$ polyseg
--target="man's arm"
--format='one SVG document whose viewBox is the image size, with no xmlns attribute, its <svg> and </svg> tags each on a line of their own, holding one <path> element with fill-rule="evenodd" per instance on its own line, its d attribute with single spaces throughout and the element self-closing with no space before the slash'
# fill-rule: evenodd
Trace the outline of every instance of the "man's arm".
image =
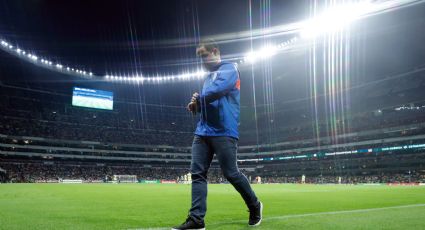
<svg viewBox="0 0 425 230">
<path fill-rule="evenodd" d="M 191 101 L 187 106 L 187 110 L 191 112 L 195 115 L 197 114 L 195 113 L 200 113 L 201 111 L 200 106 L 200 102 L 198 101 L 199 95 L 199 93 L 195 92 L 192 97 L 191 100 Z"/>
<path fill-rule="evenodd" d="M 232 90 L 234 88 L 239 77 L 238 72 L 235 67 L 232 65 L 220 72 L 220 73 L 214 81 L 213 81 L 211 86 L 206 89 L 204 93 L 197 97 L 197 100 L 202 104 L 208 104 L 222 97 Z"/>
</svg>

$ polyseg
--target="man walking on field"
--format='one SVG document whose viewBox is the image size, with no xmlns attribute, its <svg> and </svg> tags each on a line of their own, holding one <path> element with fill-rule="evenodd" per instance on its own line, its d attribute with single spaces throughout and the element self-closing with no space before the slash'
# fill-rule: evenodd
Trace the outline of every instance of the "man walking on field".
<svg viewBox="0 0 425 230">
<path fill-rule="evenodd" d="M 200 229 L 205 229 L 204 216 L 205 218 L 207 207 L 207 174 L 214 155 L 216 155 L 223 174 L 226 178 L 240 194 L 244 200 L 250 212 L 248 225 L 255 226 L 261 224 L 262 216 L 263 204 L 259 201 L 251 187 L 249 182 L 245 175 L 240 172 L 237 165 L 237 144 L 239 136 L 238 128 L 240 109 L 240 83 L 239 72 L 234 64 L 225 61 L 221 61 L 219 47 L 213 40 L 208 40 L 200 43 L 196 51 L 197 56 L 200 57 L 203 65 L 209 72 L 208 76 L 205 80 L 201 94 L 195 92 L 190 102 L 187 107 L 193 114 L 200 113 L 200 120 L 197 125 L 194 138 L 192 145 L 192 159 L 191 163 L 192 183 L 192 202 L 189 215 L 185 222 L 179 226 L 172 228 L 173 230 Z"/>
</svg>

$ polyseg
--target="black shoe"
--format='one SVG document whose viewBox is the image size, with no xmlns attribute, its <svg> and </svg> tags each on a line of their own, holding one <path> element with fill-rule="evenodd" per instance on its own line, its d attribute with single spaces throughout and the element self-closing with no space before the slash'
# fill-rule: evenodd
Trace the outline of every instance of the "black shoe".
<svg viewBox="0 0 425 230">
<path fill-rule="evenodd" d="M 256 206 L 252 207 L 249 208 L 250 215 L 249 216 L 249 226 L 256 226 L 260 225 L 260 224 L 262 220 L 263 205 L 260 201 Z"/>
<path fill-rule="evenodd" d="M 205 230 L 205 225 L 203 221 L 197 221 L 192 218 L 193 217 L 188 216 L 188 217 L 184 223 L 179 226 L 173 227 L 172 230 Z"/>
</svg>

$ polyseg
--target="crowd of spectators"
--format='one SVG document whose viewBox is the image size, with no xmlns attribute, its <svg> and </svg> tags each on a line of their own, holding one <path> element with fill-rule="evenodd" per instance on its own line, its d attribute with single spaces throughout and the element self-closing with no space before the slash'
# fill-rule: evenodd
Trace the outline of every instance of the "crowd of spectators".
<svg viewBox="0 0 425 230">
<path fill-rule="evenodd" d="M 183 182 L 184 175 L 189 174 L 189 166 L 171 167 L 159 167 L 157 166 L 141 167 L 137 165 L 119 165 L 89 164 L 82 162 L 65 163 L 61 162 L 30 162 L 22 163 L 16 162 L 4 162 L 0 163 L 1 168 L 7 172 L 1 177 L 11 183 L 59 182 L 63 180 L 81 180 L 86 183 L 95 182 L 107 182 L 112 181 L 114 175 L 136 175 L 138 180 L 165 180 L 179 182 Z M 425 173 L 422 171 L 410 170 L 403 173 L 397 172 L 377 172 L 373 174 L 363 175 L 364 174 L 352 175 L 343 172 L 339 173 L 333 172 L 326 175 L 317 174 L 306 174 L 305 183 L 323 184 L 332 183 L 336 184 L 340 183 L 345 184 L 374 183 L 425 183 Z M 261 176 L 261 183 L 302 183 L 302 173 L 295 175 L 287 176 L 284 171 L 265 172 L 260 170 L 246 170 L 242 169 L 242 171 L 252 183 L 257 183 L 257 177 Z M 209 172 L 208 177 L 209 183 L 227 183 L 220 169 L 214 166 Z"/>
<path fill-rule="evenodd" d="M 425 174 L 422 174 L 415 172 L 411 173 L 399 174 L 388 174 L 366 175 L 353 175 L 345 176 L 347 175 L 335 176 L 305 176 L 305 183 L 308 184 L 388 184 L 395 183 L 393 184 L 402 183 L 425 183 Z M 295 177 L 278 176 L 274 177 L 265 177 L 261 178 L 262 183 L 302 183 L 302 175 Z"/>
<path fill-rule="evenodd" d="M 186 111 L 184 107 L 170 106 L 143 105 L 143 112 L 138 104 L 117 103 L 113 111 L 98 110 L 74 107 L 43 93 L 32 92 L 30 96 L 24 92 L 10 91 L 0 97 L 0 135 L 41 137 L 66 141 L 94 141 L 102 143 L 107 148 L 115 144 L 129 144 L 159 146 L 164 145 L 178 147 L 190 146 L 197 119 Z M 411 104 L 402 108 L 396 106 L 380 110 L 375 109 L 352 113 L 348 116 L 314 121 L 308 117 L 298 122 L 287 122 L 283 125 L 277 121 L 273 126 L 273 140 L 268 137 L 267 130 L 262 128 L 264 120 L 259 121 L 259 129 L 253 131 L 252 126 L 243 125 L 240 131 L 240 146 L 255 145 L 264 143 L 293 142 L 288 148 L 296 148 L 327 145 L 393 137 L 402 137 L 423 134 L 425 130 L 425 106 L 418 104 Z M 138 180 L 178 180 L 188 172 L 188 168 L 158 167 L 142 167 L 138 165 L 95 165 L 80 163 L 74 164 L 45 162 L 31 163 L 27 161 L 17 162 L 4 162 L 0 161 L 0 167 L 8 173 L 0 173 L 0 181 L 23 182 L 37 182 L 58 181 L 64 179 L 81 179 L 87 182 L 107 181 L 114 175 L 137 175 Z M 418 182 L 423 181 L 423 175 L 416 171 L 407 175 L 396 172 L 371 172 L 367 175 L 339 173 L 330 166 L 326 166 L 327 175 L 321 176 L 317 172 L 307 176 L 306 183 L 339 183 L 340 176 L 342 183 L 367 183 Z M 298 183 L 303 172 L 288 176 L 285 171 L 268 172 L 257 170 L 246 174 L 253 181 L 256 176 L 262 176 L 265 183 Z M 285 168 L 306 168 L 326 165 L 326 160 L 316 165 L 300 161 L 281 165 Z M 226 183 L 219 169 L 212 169 L 208 180 L 213 183 Z M 271 147 L 260 147 L 260 149 L 249 149 L 249 152 L 258 152 L 257 157 L 266 157 L 259 153 L 276 150 Z M 370 163 L 359 163 L 354 167 L 366 169 L 376 167 L 372 159 Z M 347 137 L 337 138 L 341 134 L 349 134 L 354 132 L 358 133 Z M 395 127 L 396 131 L 386 132 L 382 130 Z M 382 147 L 382 143 L 367 147 Z M 6 151 L 13 151 L 12 147 L 7 147 Z M 303 113 L 295 110 L 293 114 Z M 353 158 L 349 162 L 356 162 Z M 314 140 L 307 143 L 306 140 Z M 115 150 L 120 148 L 111 147 Z M 370 132 L 366 135 L 361 134 Z"/>
<path fill-rule="evenodd" d="M 50 102 L 39 99 L 9 96 L 0 103 L 0 134 L 19 136 L 29 136 L 71 140 L 95 141 L 105 143 L 116 143 L 179 146 L 190 146 L 197 119 L 186 111 L 184 107 L 161 108 L 155 107 L 149 108 L 144 113 L 140 113 L 135 105 L 118 104 L 114 111 L 108 111 L 88 109 Z M 282 126 L 276 124 L 273 129 L 273 142 L 296 141 L 330 136 L 335 137 L 339 134 L 343 134 L 416 124 L 425 123 L 424 106 L 419 109 L 394 110 L 395 108 L 379 111 L 368 111 L 356 113 L 341 119 L 336 119 L 335 121 L 319 120 L 313 126 L 312 121 L 286 124 Z M 240 145 L 254 145 L 264 143 L 269 143 L 265 129 L 253 130 L 251 125 L 247 130 L 240 128 Z M 400 133 L 397 135 L 411 135 L 421 131 L 411 129 Z M 357 136 L 345 141 L 355 141 L 362 138 Z M 381 134 L 372 135 L 364 138 L 374 138 Z M 167 114 L 161 111 L 167 109 Z M 327 140 L 334 143 L 336 140 Z M 258 131 L 258 144 L 256 137 Z"/>
<path fill-rule="evenodd" d="M 62 180 L 82 180 L 85 182 L 105 182 L 112 181 L 114 175 L 136 175 L 138 180 L 168 180 L 180 182 L 184 179 L 184 175 L 189 174 L 189 166 L 183 167 L 158 167 L 134 165 L 131 164 L 121 165 L 88 164 L 83 162 L 62 163 L 44 162 L 28 162 L 24 163 L 17 161 L 12 162 L 0 162 L 1 167 L 6 171 L 7 178 L 9 182 L 16 183 L 54 182 L 58 182 Z M 220 183 L 225 182 L 225 179 L 218 168 L 212 168 L 209 172 L 208 177 L 209 183 Z"/>
</svg>

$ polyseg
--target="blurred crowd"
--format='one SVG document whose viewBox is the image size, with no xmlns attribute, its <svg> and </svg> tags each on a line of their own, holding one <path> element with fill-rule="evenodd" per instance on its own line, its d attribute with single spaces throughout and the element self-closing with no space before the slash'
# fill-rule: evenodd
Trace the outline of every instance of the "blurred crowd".
<svg viewBox="0 0 425 230">
<path fill-rule="evenodd" d="M 425 174 L 421 174 L 418 172 L 408 173 L 403 174 L 389 174 L 367 175 L 352 175 L 348 176 L 344 175 L 338 176 L 305 176 L 305 184 L 377 184 L 382 183 L 386 184 L 391 183 L 425 183 Z M 275 176 L 277 177 L 262 177 L 262 183 L 302 183 L 302 174 L 301 176 L 295 177 Z"/>
<path fill-rule="evenodd" d="M 37 149 L 38 153 L 55 154 L 90 154 L 98 156 L 122 156 L 127 153 L 110 152 L 94 153 L 93 149 L 120 150 L 139 152 L 151 152 L 190 153 L 189 149 L 182 148 L 191 145 L 194 130 L 198 118 L 187 112 L 184 106 L 149 105 L 145 104 L 116 102 L 113 111 L 99 110 L 76 107 L 64 102 L 70 95 L 61 96 L 29 90 L 19 90 L 0 86 L 0 134 L 18 137 L 30 137 L 56 139 L 60 141 L 35 139 L 23 144 L 26 140 L 12 137 L 0 137 L 0 151 L 18 152 L 12 144 L 47 146 L 45 149 Z M 324 116 L 311 118 L 311 107 L 303 106 L 274 112 L 272 119 L 259 110 L 258 122 L 256 130 L 252 121 L 242 116 L 239 141 L 240 153 L 259 153 L 255 157 L 271 157 L 263 153 L 278 150 L 293 150 L 298 148 L 319 147 L 337 144 L 351 143 L 368 140 L 381 140 L 387 138 L 417 136 L 425 133 L 425 116 L 423 102 L 406 104 L 388 105 L 380 101 L 373 101 L 383 106 L 382 109 L 367 107 L 334 117 Z M 264 165 L 265 169 L 257 169 L 245 172 L 249 179 L 254 183 L 259 175 L 264 183 L 300 183 L 302 174 L 306 174 L 305 183 L 382 183 L 405 182 L 424 182 L 423 174 L 417 169 L 424 168 L 424 154 L 381 155 L 364 159 L 358 159 L 352 155 L 328 158 L 276 162 L 278 169 Z M 0 173 L 0 181 L 21 182 L 55 182 L 65 179 L 80 179 L 86 182 L 95 182 L 110 181 L 113 175 L 136 175 L 139 180 L 181 180 L 182 176 L 188 173 L 189 167 L 175 167 L 168 164 L 153 167 L 135 164 L 113 164 L 78 162 L 41 161 L 31 162 L 28 158 L 20 161 L 15 158 L 13 162 L 0 160 L 0 167 L 8 173 Z M 218 168 L 210 170 L 209 179 L 210 183 L 227 183 Z M 337 149 L 321 149 L 325 151 L 338 151 L 355 150 L 362 146 L 347 145 Z M 416 139 L 399 144 L 421 144 L 425 138 Z M 364 148 L 379 148 L 384 146 L 383 142 L 368 145 Z M 48 147 L 72 147 L 74 150 L 50 150 Z M 186 158 L 166 154 L 157 159 Z M 123 144 L 138 145 L 150 145 L 150 147 L 128 147 Z M 30 148 L 20 148 L 20 152 L 36 152 Z M 272 143 L 288 142 L 275 147 Z M 70 145 L 69 141 L 81 141 Z M 91 140 L 102 144 L 90 144 Z M 391 146 L 397 142 L 386 143 Z M 166 148 L 160 145 L 172 146 Z"/>
<path fill-rule="evenodd" d="M 63 180 L 81 180 L 86 183 L 95 182 L 108 182 L 112 181 L 114 175 L 135 175 L 139 181 L 144 180 L 165 180 L 179 182 L 183 182 L 185 176 L 189 171 L 189 167 L 150 167 L 134 165 L 115 165 L 91 164 L 74 162 L 65 164 L 61 163 L 31 162 L 32 163 L 4 162 L 0 165 L 7 173 L 2 175 L 3 181 L 15 183 L 26 183 L 59 182 Z M 374 175 L 348 175 L 342 172 L 338 174 L 334 172 L 333 175 L 305 175 L 305 183 L 323 184 L 332 183 L 352 184 L 367 183 L 425 183 L 425 173 L 418 171 L 407 171 L 403 173 L 392 173 L 378 172 Z M 279 171 L 265 173 L 264 171 L 249 171 L 242 169 L 242 171 L 252 183 L 258 183 L 257 177 L 261 176 L 261 183 L 302 183 L 302 174 L 290 176 L 286 176 L 284 171 Z M 211 168 L 208 175 L 208 183 L 227 183 L 226 179 L 219 168 Z"/>
<path fill-rule="evenodd" d="M 54 96 L 13 90 L 9 90 L 0 100 L 0 134 L 19 136 L 29 136 L 71 140 L 95 141 L 105 143 L 116 143 L 179 146 L 190 146 L 198 118 L 187 112 L 184 106 L 164 106 L 116 103 L 113 111 L 100 110 L 77 107 L 59 101 L 55 101 Z M 336 136 L 349 133 L 369 131 L 414 124 L 425 123 L 424 107 L 412 107 L 413 109 L 397 110 L 397 106 L 390 107 L 380 110 L 374 109 L 352 113 L 333 119 L 313 119 L 307 115 L 305 109 L 296 110 L 288 114 L 274 114 L 278 117 L 269 125 L 267 118 L 258 117 L 258 129 L 254 130 L 251 122 L 241 120 L 240 137 L 240 145 L 254 145 L 258 144 L 305 140 L 319 137 Z M 410 133 L 400 133 L 397 135 L 407 135 L 419 131 L 410 130 Z M 140 107 L 146 107 L 142 112 Z M 360 137 L 355 136 L 354 141 Z M 374 135 L 379 138 L 379 133 Z M 268 128 L 271 124 L 272 130 Z"/>
</svg>

